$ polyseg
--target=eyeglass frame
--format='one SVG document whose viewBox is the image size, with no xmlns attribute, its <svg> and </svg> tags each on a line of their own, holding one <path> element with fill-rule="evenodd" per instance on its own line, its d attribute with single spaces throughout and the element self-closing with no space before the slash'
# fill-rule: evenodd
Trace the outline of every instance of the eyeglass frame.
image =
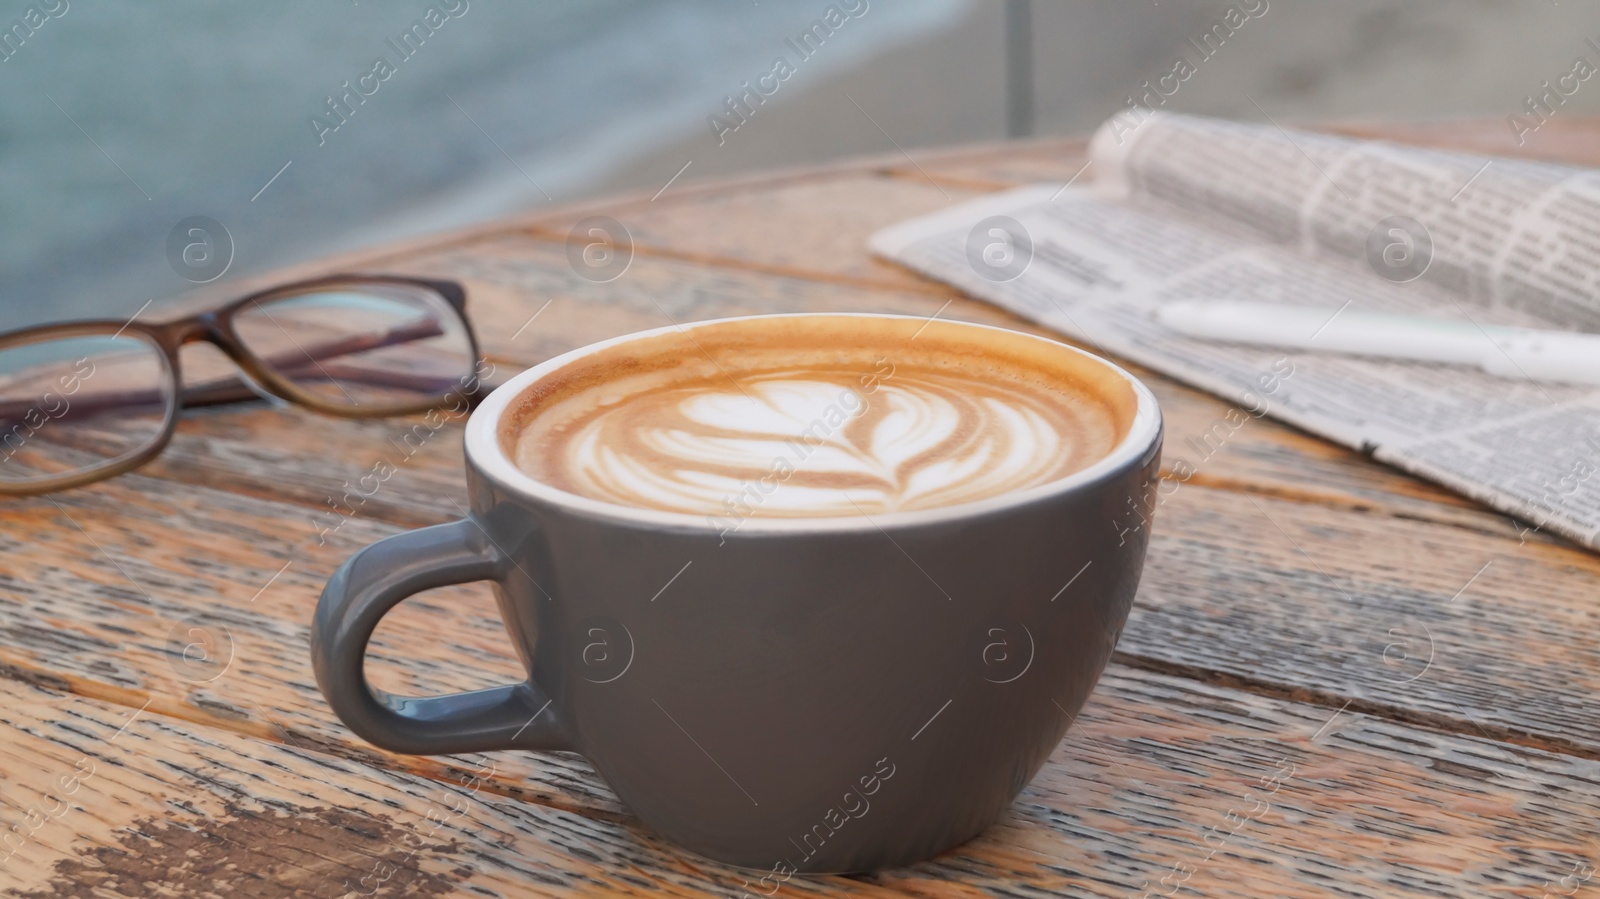
<svg viewBox="0 0 1600 899">
<path fill-rule="evenodd" d="M 456 391 L 448 391 L 432 399 L 388 406 L 364 408 L 331 402 L 281 376 L 246 346 L 233 327 L 233 319 L 244 309 L 267 301 L 343 285 L 396 285 L 429 289 L 441 296 L 460 321 L 467 337 L 474 378 L 481 362 L 479 343 L 465 310 L 467 292 L 460 282 L 393 275 L 338 274 L 277 285 L 210 309 L 162 323 L 97 319 L 35 325 L 0 335 L 0 351 L 50 338 L 70 338 L 136 332 L 159 350 L 167 366 L 174 393 L 159 436 L 142 449 L 104 465 L 28 483 L 10 484 L 0 478 L 0 496 L 31 496 L 66 490 L 104 480 L 135 470 L 159 455 L 170 444 L 183 409 L 260 399 L 259 393 L 248 381 L 223 382 L 185 390 L 182 380 L 180 349 L 192 343 L 207 342 L 222 351 L 250 381 L 273 396 L 331 416 L 352 419 L 372 419 L 421 413 L 437 408 Z M 480 386 L 472 392 L 474 402 L 484 393 Z"/>
</svg>

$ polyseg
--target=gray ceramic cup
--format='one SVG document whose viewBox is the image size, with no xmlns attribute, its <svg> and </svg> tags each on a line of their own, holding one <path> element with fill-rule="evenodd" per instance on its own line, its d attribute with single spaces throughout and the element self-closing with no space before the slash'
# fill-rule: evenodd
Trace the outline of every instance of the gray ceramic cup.
<svg viewBox="0 0 1600 899">
<path fill-rule="evenodd" d="M 383 749 L 419 755 L 520 749 L 582 753 L 645 826 L 699 854 L 751 869 L 750 892 L 768 892 L 795 874 L 862 871 L 914 862 L 964 842 L 995 822 L 1056 747 L 1107 664 L 1134 597 L 1144 557 L 1162 434 L 1161 415 L 1149 389 L 1108 361 L 1041 338 L 972 324 L 863 315 L 861 328 L 905 321 L 957 336 L 1049 343 L 1126 409 L 1124 433 L 1107 457 L 1061 480 L 986 500 L 930 510 L 823 519 L 751 518 L 732 531 L 700 516 L 636 509 L 577 496 L 533 480 L 511 463 L 503 434 L 507 406 L 554 371 L 602 348 L 670 333 L 671 329 L 619 338 L 566 354 L 524 372 L 488 397 L 467 423 L 465 446 L 471 513 L 462 520 L 396 535 L 359 551 L 330 579 L 316 612 L 311 644 L 317 681 L 333 709 L 354 732 Z M 419 590 L 480 580 L 491 582 L 527 681 L 472 693 L 422 698 L 395 697 L 370 687 L 362 673 L 365 647 L 384 613 Z M 732 319 L 683 326 L 689 336 L 732 323 Z"/>
</svg>

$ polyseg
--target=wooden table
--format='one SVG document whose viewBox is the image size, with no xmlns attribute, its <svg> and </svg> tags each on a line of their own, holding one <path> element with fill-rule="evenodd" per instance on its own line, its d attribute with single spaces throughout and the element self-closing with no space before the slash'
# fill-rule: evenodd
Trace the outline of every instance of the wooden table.
<svg viewBox="0 0 1600 899">
<path fill-rule="evenodd" d="M 1077 724 L 999 826 L 932 862 L 868 876 L 791 880 L 786 894 L 1139 896 L 1186 892 L 1261 896 L 1600 895 L 1600 703 L 1600 558 L 1301 432 L 1264 419 L 1239 430 L 1158 512 L 1143 588 L 1113 663 Z M 0 502 L 0 797 L 0 888 L 27 895 L 312 895 L 741 894 L 745 877 L 645 833 L 579 757 L 520 753 L 442 759 L 390 756 L 355 739 L 330 713 L 313 684 L 306 645 L 311 610 L 326 576 L 357 547 L 396 531 L 458 517 L 464 497 L 459 423 L 440 431 L 407 459 L 398 448 L 415 421 L 347 422 L 257 405 L 190 412 L 161 459 L 135 474 L 51 497 Z M 1067 180 L 1082 165 L 1082 142 L 1054 140 L 877 159 L 588 204 L 312 266 L 463 278 L 488 356 L 506 373 L 602 338 L 679 321 L 779 310 L 875 310 L 970 319 L 1034 330 L 1029 324 L 867 255 L 864 238 L 877 227 L 1019 182 Z M 511 680 L 519 671 L 486 590 L 471 586 L 419 596 L 385 621 L 373 648 L 374 680 L 390 690 L 435 693 Z M 569 266 L 566 240 L 576 221 L 610 215 L 631 232 L 635 256 L 623 277 L 591 283 Z M 1161 399 L 1174 448 L 1227 414 L 1226 403 L 1136 368 Z M 1502 122 L 1343 131 L 1494 152 L 1515 152 Z M 1600 122 L 1558 117 L 1523 152 L 1600 165 Z M 386 460 L 399 470 L 362 502 L 349 487 Z"/>
</svg>

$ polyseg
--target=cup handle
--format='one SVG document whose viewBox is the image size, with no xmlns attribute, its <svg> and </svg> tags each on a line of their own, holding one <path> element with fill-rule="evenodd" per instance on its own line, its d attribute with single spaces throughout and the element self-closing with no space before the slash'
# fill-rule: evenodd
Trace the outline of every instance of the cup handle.
<svg viewBox="0 0 1600 899">
<path fill-rule="evenodd" d="M 364 675 L 365 648 L 384 615 L 405 598 L 427 589 L 482 580 L 501 580 L 511 564 L 474 519 L 469 518 L 390 536 L 357 552 L 336 571 L 320 596 L 311 636 L 313 666 L 319 687 L 338 717 L 358 735 L 380 748 L 407 754 L 450 754 L 512 749 L 567 750 L 573 747 L 548 698 L 531 680 L 477 691 L 430 697 L 400 697 L 370 687 Z"/>
</svg>

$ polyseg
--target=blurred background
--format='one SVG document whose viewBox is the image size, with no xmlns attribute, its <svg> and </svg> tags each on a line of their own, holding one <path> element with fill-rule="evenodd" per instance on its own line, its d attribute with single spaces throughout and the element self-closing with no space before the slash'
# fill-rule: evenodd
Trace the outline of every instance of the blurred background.
<svg viewBox="0 0 1600 899">
<path fill-rule="evenodd" d="M 611 0 L 304 0 L 266 4 L 189 0 L 0 0 L 0 286 L 0 329 L 77 316 L 127 317 L 149 300 L 177 297 L 194 288 L 168 261 L 169 238 L 180 221 L 203 215 L 226 227 L 234 254 L 221 282 L 287 263 L 588 195 L 627 189 L 654 190 L 753 169 L 1002 138 L 1088 133 L 1145 82 L 1163 76 L 1233 4 L 1208 0 L 852 0 L 676 0 L 648 5 Z M 1246 23 L 1197 66 L 1169 109 L 1280 122 L 1474 116 L 1504 120 L 1585 56 L 1600 61 L 1600 5 L 1549 0 L 1245 1 Z M 742 124 L 726 103 L 749 84 L 776 87 Z M 1600 111 L 1599 80 L 1571 96 L 1556 115 Z M 803 36 L 832 6 L 837 27 L 801 46 Z M 765 80 L 781 56 L 790 69 Z"/>
</svg>

